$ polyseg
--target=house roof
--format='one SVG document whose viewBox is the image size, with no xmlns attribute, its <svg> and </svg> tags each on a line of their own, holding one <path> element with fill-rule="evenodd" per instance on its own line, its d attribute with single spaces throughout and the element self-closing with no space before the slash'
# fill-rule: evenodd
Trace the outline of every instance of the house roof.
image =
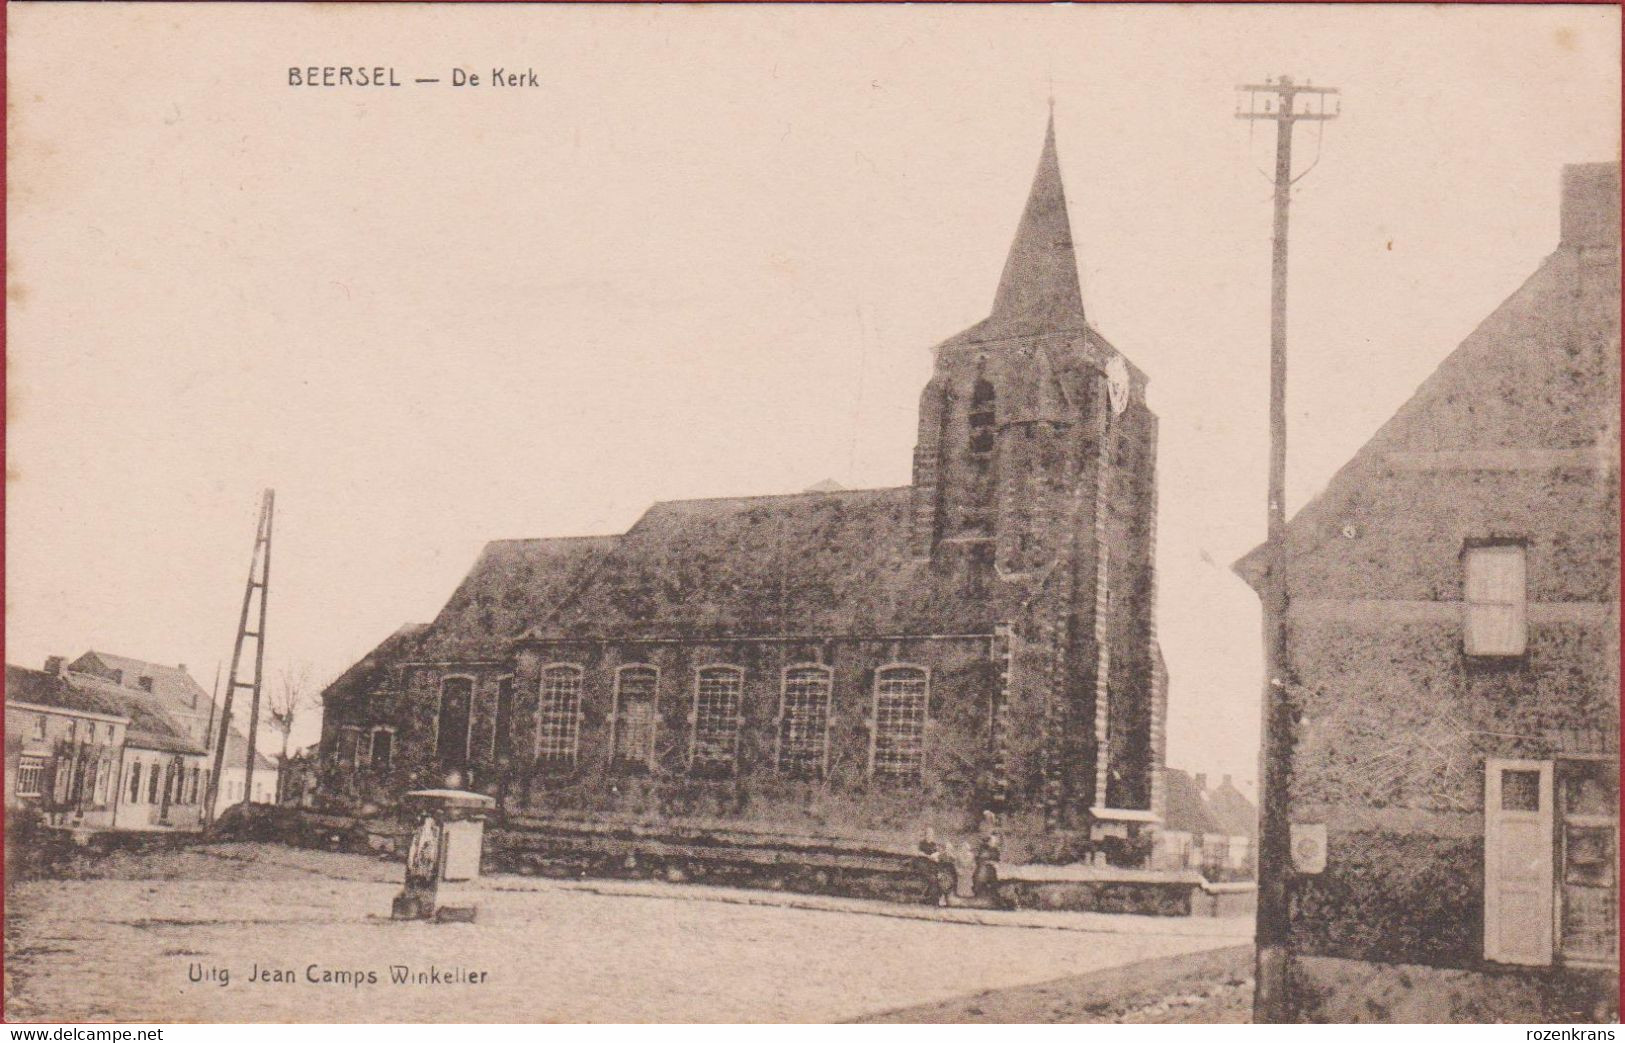
<svg viewBox="0 0 1625 1043">
<path fill-rule="evenodd" d="M 1598 421 L 1618 411 L 1618 267 L 1602 280 L 1608 288 L 1582 294 L 1587 268 L 1602 251 L 1586 248 L 1611 245 L 1617 258 L 1619 164 L 1582 164 L 1566 168 L 1562 242 L 1525 282 L 1484 319 L 1331 479 L 1323 491 L 1303 506 L 1287 524 L 1287 548 L 1293 558 L 1318 551 L 1330 557 L 1359 554 L 1356 542 L 1338 539 L 1343 519 L 1355 509 L 1363 492 L 1387 471 L 1389 453 L 1502 449 L 1615 449 L 1619 432 L 1598 430 Z M 1235 572 L 1257 589 L 1267 568 L 1267 544 L 1257 546 L 1232 565 Z M 1599 195 L 1609 203 L 1583 207 L 1574 195 Z M 1575 211 L 1600 210 L 1604 216 L 1581 222 Z M 1295 586 L 1304 578 L 1295 571 L 1292 580 Z"/>
<path fill-rule="evenodd" d="M 1163 828 L 1168 831 L 1185 832 L 1196 834 L 1228 834 L 1211 813 L 1199 789 L 1190 775 L 1180 769 L 1166 768 L 1165 773 L 1165 788 L 1166 802 Z"/>
<path fill-rule="evenodd" d="M 1236 789 L 1227 777 L 1210 793 L 1206 795 L 1206 804 L 1211 815 L 1227 835 L 1234 836 L 1256 836 L 1258 811 L 1255 805 Z"/>
<path fill-rule="evenodd" d="M 60 679 L 82 697 L 118 707 L 117 712 L 129 720 L 125 735 L 125 746 L 159 751 L 198 755 L 206 753 L 202 745 L 188 738 L 184 727 L 172 717 L 159 701 L 143 692 L 129 690 L 109 679 L 95 675 L 69 671 Z"/>
<path fill-rule="evenodd" d="M 247 737 L 234 722 L 228 736 L 223 770 L 228 771 L 245 766 L 247 751 Z M 270 743 L 278 734 L 262 723 L 257 739 L 255 758 L 256 771 L 266 770 L 275 771 L 277 764 L 266 751 L 271 748 Z M 212 757 L 214 751 L 212 743 L 208 751 Z"/>
<path fill-rule="evenodd" d="M 140 678 L 149 677 L 153 680 L 150 693 L 179 707 L 207 707 L 208 695 L 185 670 L 184 666 L 173 666 L 90 650 L 68 665 L 68 669 L 83 674 L 93 674 L 133 690 L 147 691 L 140 686 Z"/>
<path fill-rule="evenodd" d="M 8 702 L 17 702 L 49 707 L 67 712 L 88 713 L 129 719 L 120 702 L 95 690 L 84 690 L 68 683 L 61 675 L 5 664 L 5 697 Z"/>
</svg>

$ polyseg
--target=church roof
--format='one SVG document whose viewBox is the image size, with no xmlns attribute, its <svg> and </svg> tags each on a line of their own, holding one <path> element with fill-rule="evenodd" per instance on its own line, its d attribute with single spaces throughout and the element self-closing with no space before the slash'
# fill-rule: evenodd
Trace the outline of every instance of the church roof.
<svg viewBox="0 0 1625 1043">
<path fill-rule="evenodd" d="M 992 627 L 997 598 L 977 587 L 985 578 L 914 559 L 909 550 L 910 487 L 660 502 L 652 506 L 625 535 L 553 540 L 501 541 L 489 544 L 437 619 L 426 628 L 402 628 L 332 684 L 326 699 L 372 690 L 385 681 L 384 671 L 394 662 L 503 657 L 520 638 L 540 640 L 920 633 L 984 633 Z"/>
<path fill-rule="evenodd" d="M 920 561 L 910 551 L 912 487 L 846 490 L 826 481 L 801 494 L 657 502 L 623 535 L 489 543 L 438 617 L 423 632 L 394 636 L 331 686 L 341 692 L 384 684 L 389 663 L 505 658 L 518 640 L 722 638 L 732 636 L 947 634 L 986 633 L 1020 601 L 1019 584 L 1002 584 L 988 569 L 965 566 L 970 553 Z M 1027 202 L 1007 259 L 990 317 L 948 343 L 1040 335 L 1065 338 L 1041 353 L 1029 399 L 1011 395 L 1000 406 L 1025 419 L 1052 419 L 1064 414 L 1072 372 L 1086 359 L 1098 364 L 1118 353 L 1085 323 L 1077 266 L 1051 119 Z M 1132 369 L 1136 389 L 1143 389 L 1144 375 Z"/>
<path fill-rule="evenodd" d="M 1006 322 L 1035 323 L 1048 330 L 1081 328 L 1084 324 L 1084 311 L 1067 205 L 1056 150 L 1054 122 L 1052 113 L 1028 199 L 1004 267 L 990 318 Z"/>
<path fill-rule="evenodd" d="M 534 636 L 696 637 L 709 635 L 842 634 L 982 631 L 992 623 L 963 598 L 945 597 L 927 562 L 914 560 L 909 548 L 911 491 L 910 487 L 665 502 L 655 505 L 622 537 L 560 611 L 534 628 Z"/>
<path fill-rule="evenodd" d="M 414 643 L 417 657 L 426 660 L 456 657 L 498 658 L 508 655 L 513 640 L 528 627 L 548 618 L 603 560 L 620 537 L 612 536 L 502 540 L 488 543 L 470 572 L 426 631 Z"/>
<path fill-rule="evenodd" d="M 409 624 L 399 627 L 371 651 L 328 684 L 321 695 L 321 705 L 327 710 L 342 711 L 353 701 L 364 700 L 387 682 L 390 670 L 404 658 L 415 657 L 420 639 L 429 629 L 429 624 Z M 480 561 L 487 560 L 483 554 Z"/>
</svg>

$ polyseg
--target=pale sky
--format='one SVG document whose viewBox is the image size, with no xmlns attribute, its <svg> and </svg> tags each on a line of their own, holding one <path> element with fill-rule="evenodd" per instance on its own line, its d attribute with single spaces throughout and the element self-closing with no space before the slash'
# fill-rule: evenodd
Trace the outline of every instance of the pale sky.
<svg viewBox="0 0 1625 1043">
<path fill-rule="evenodd" d="M 828 477 L 851 487 L 906 485 L 930 346 L 985 316 L 1037 160 L 1052 77 L 1058 144 L 1091 321 L 1146 373 L 1161 422 L 1158 616 L 1170 677 L 1169 763 L 1207 773 L 1254 777 L 1260 660 L 1258 601 L 1228 566 L 1263 538 L 1272 131 L 1234 120 L 1235 84 L 1286 73 L 1343 89 L 1343 118 L 1297 139 L 1302 165 L 1321 159 L 1293 196 L 1289 507 L 1304 503 L 1556 244 L 1560 165 L 1619 157 L 1620 12 L 1616 7 L 528 7 L 40 5 L 10 7 L 7 661 L 30 666 L 89 648 L 188 666 L 206 689 L 231 649 L 261 487 L 278 489 L 267 673 L 300 661 L 330 679 L 403 622 L 430 620 L 489 539 L 624 531 L 656 499 L 793 492 Z M 402 88 L 289 88 L 289 65 L 393 65 Z M 491 66 L 536 70 L 536 88 L 488 87 Z M 412 84 L 460 65 L 482 76 L 479 88 Z"/>
</svg>

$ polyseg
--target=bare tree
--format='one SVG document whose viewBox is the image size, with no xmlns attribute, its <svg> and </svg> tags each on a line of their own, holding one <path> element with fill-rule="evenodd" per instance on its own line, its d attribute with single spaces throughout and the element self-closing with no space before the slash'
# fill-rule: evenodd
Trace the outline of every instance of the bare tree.
<svg viewBox="0 0 1625 1043">
<path fill-rule="evenodd" d="M 280 803 L 284 797 L 283 792 L 291 731 L 300 712 L 316 701 L 311 689 L 311 665 L 307 662 L 299 662 L 283 668 L 279 671 L 277 681 L 268 694 L 270 725 L 282 735 L 281 757 L 278 766 L 276 801 Z"/>
</svg>

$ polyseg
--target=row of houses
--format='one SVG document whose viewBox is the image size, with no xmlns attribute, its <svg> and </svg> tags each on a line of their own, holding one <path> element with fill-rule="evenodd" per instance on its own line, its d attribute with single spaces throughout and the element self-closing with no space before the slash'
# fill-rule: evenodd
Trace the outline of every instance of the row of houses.
<svg viewBox="0 0 1625 1043">
<path fill-rule="evenodd" d="M 1230 775 L 1224 775 L 1219 785 L 1209 788 L 1207 775 L 1170 768 L 1164 770 L 1165 806 L 1163 820 L 1154 837 L 1151 866 L 1160 869 L 1197 869 L 1208 879 L 1228 881 L 1252 878 L 1255 868 L 1257 825 L 1257 808 L 1234 784 Z"/>
<path fill-rule="evenodd" d="M 33 808 L 53 827 L 93 830 L 191 830 L 203 826 L 212 770 L 213 741 L 218 725 L 210 698 L 181 665 L 171 666 L 90 651 L 69 663 L 62 657 L 49 657 L 43 670 L 5 665 L 5 776 L 7 809 Z M 246 737 L 232 726 L 214 812 L 244 801 L 271 802 L 276 798 L 277 764 L 257 753 L 252 795 L 248 793 Z"/>
</svg>

